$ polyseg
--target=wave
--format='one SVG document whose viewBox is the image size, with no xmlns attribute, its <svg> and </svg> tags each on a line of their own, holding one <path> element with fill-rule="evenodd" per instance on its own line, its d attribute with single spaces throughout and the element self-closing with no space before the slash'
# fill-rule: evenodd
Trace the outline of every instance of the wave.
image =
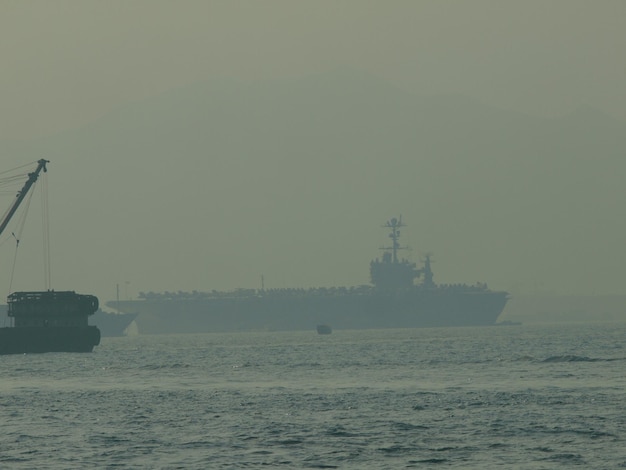
<svg viewBox="0 0 626 470">
<path fill-rule="evenodd" d="M 594 358 L 586 356 L 570 355 L 558 355 L 554 356 L 550 356 L 538 362 L 547 363 L 551 363 L 574 362 L 609 362 L 621 360 L 624 360 L 624 358 Z"/>
</svg>

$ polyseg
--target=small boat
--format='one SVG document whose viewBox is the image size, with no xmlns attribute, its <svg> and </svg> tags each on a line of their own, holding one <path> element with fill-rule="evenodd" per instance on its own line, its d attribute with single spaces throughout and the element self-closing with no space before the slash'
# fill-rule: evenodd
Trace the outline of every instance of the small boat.
<svg viewBox="0 0 626 470">
<path fill-rule="evenodd" d="M 317 325 L 317 333 L 321 335 L 328 335 L 332 333 L 332 328 L 328 325 L 322 324 L 324 325 Z"/>
</svg>

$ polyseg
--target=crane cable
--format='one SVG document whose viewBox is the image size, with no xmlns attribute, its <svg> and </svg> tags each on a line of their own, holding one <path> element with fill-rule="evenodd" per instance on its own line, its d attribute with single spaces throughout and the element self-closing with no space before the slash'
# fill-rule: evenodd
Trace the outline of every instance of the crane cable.
<svg viewBox="0 0 626 470">
<path fill-rule="evenodd" d="M 27 213 L 31 203 L 34 192 L 30 191 L 26 198 L 24 202 L 23 209 L 18 220 L 17 227 L 17 235 L 14 231 L 11 235 L 15 238 L 16 242 L 13 264 L 11 272 L 9 287 L 9 292 L 13 291 L 12 290 L 12 286 L 15 275 L 16 266 L 18 250 L 20 243 L 21 236 L 23 232 L 25 226 L 26 218 Z"/>
<path fill-rule="evenodd" d="M 12 233 L 16 240 L 16 245 L 11 273 L 9 285 L 9 291 L 7 292 L 11 293 L 12 291 L 12 286 L 14 278 L 17 259 L 18 250 L 19 244 L 19 239 L 14 235 L 16 234 Z"/>
<path fill-rule="evenodd" d="M 42 189 L 41 193 L 42 201 L 41 200 L 42 207 L 42 219 L 43 241 L 44 271 L 44 283 L 46 291 L 51 289 L 51 269 L 50 246 L 49 206 L 48 201 L 48 182 L 44 172 L 41 179 Z"/>
</svg>

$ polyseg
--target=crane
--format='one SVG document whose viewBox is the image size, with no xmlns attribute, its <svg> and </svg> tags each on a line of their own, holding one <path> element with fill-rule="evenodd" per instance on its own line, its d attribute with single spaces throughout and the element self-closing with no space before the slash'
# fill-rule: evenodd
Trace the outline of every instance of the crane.
<svg viewBox="0 0 626 470">
<path fill-rule="evenodd" d="M 28 178 L 24 185 L 18 193 L 15 200 L 9 209 L 4 218 L 0 223 L 0 236 L 4 232 L 11 219 L 26 196 L 31 187 L 37 180 L 41 171 L 47 172 L 46 164 L 50 161 L 43 159 L 37 161 L 38 165 L 34 172 L 28 174 Z"/>
</svg>

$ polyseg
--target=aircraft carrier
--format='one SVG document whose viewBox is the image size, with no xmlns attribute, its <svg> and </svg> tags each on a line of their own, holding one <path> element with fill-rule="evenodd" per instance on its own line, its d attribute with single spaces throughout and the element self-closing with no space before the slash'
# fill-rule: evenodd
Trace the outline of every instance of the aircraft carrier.
<svg viewBox="0 0 626 470">
<path fill-rule="evenodd" d="M 435 284 L 430 256 L 426 256 L 420 267 L 406 259 L 399 259 L 398 254 L 404 247 L 399 246 L 400 227 L 404 226 L 401 217 L 390 220 L 383 226 L 390 230 L 391 246 L 383 248 L 382 258 L 370 262 L 371 285 L 344 287 L 298 289 L 237 289 L 232 291 L 140 293 L 138 300 L 117 300 L 106 304 L 120 311 L 137 314 L 136 322 L 140 334 L 168 334 L 243 331 L 266 331 L 315 330 L 318 325 L 327 325 L 333 329 L 365 329 L 472 326 L 493 325 L 504 308 L 508 299 L 508 292 L 491 290 L 483 283 L 471 285 L 461 284 Z"/>
</svg>

